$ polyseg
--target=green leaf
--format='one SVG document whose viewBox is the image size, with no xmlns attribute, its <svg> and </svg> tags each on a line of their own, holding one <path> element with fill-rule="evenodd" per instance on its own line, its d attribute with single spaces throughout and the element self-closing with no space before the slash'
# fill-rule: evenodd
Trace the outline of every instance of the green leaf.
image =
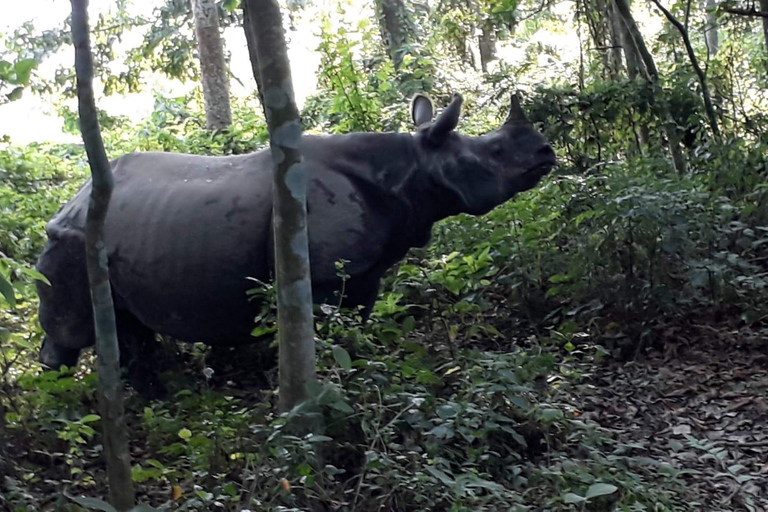
<svg viewBox="0 0 768 512">
<path fill-rule="evenodd" d="M 562 419 L 564 416 L 563 412 L 558 409 L 548 408 L 540 410 L 540 416 L 542 420 L 547 421 L 554 421 Z"/>
<path fill-rule="evenodd" d="M 161 510 L 145 504 L 140 504 L 135 507 L 131 508 L 128 512 L 158 512 Z"/>
<path fill-rule="evenodd" d="M 455 485 L 455 480 L 442 471 L 436 468 L 432 467 L 426 467 L 426 471 L 430 473 L 444 484 L 447 485 Z"/>
<path fill-rule="evenodd" d="M 8 280 L 0 272 L 0 293 L 4 296 L 6 300 L 12 308 L 16 306 L 15 293 L 14 288 Z"/>
<path fill-rule="evenodd" d="M 563 498 L 564 503 L 569 504 L 582 503 L 586 501 L 588 501 L 583 497 L 573 493 L 566 493 Z"/>
<path fill-rule="evenodd" d="M 185 428 L 179 430 L 178 435 L 181 439 L 186 440 L 190 439 L 192 435 L 192 433 L 189 429 Z"/>
<path fill-rule="evenodd" d="M 16 84 L 24 85 L 28 85 L 31 72 L 37 65 L 37 62 L 33 59 L 25 59 L 17 62 L 14 67 L 15 72 L 16 76 Z"/>
<path fill-rule="evenodd" d="M 333 357 L 337 364 L 343 368 L 344 370 L 349 371 L 352 369 L 352 365 L 351 358 L 348 352 L 342 347 L 335 345 L 332 348 Z"/>
<path fill-rule="evenodd" d="M 222 5 L 223 9 L 227 11 L 228 12 L 234 12 L 240 3 L 240 1 L 238 0 L 223 0 Z"/>
<path fill-rule="evenodd" d="M 24 88 L 21 86 L 19 86 L 15 88 L 8 94 L 7 93 L 7 97 L 9 101 L 15 101 L 21 98 L 22 97 Z"/>
<path fill-rule="evenodd" d="M 612 494 L 618 490 L 616 486 L 609 484 L 601 483 L 597 483 L 590 486 L 586 493 L 585 498 L 588 499 L 596 497 L 601 496 Z"/>
<path fill-rule="evenodd" d="M 4 327 L 0 326 L 0 342 L 7 342 L 10 338 L 11 334 L 9 330 Z"/>
<path fill-rule="evenodd" d="M 447 404 L 448 405 L 443 405 L 437 408 L 436 412 L 439 417 L 445 419 L 456 417 L 458 413 L 458 409 L 455 405 Z"/>
<path fill-rule="evenodd" d="M 51 284 L 49 280 L 41 273 L 32 267 L 21 267 L 20 272 L 30 278 L 41 281 L 46 284 L 50 286 Z"/>
<path fill-rule="evenodd" d="M 100 419 L 100 416 L 95 414 L 90 414 L 85 416 L 79 421 L 82 423 L 87 423 L 97 421 Z"/>
<path fill-rule="evenodd" d="M 74 502 L 88 509 L 93 510 L 97 510 L 105 512 L 118 512 L 115 508 L 105 501 L 100 499 L 95 498 L 81 497 L 76 497 L 70 496 L 65 493 L 64 495 L 69 499 Z"/>
</svg>

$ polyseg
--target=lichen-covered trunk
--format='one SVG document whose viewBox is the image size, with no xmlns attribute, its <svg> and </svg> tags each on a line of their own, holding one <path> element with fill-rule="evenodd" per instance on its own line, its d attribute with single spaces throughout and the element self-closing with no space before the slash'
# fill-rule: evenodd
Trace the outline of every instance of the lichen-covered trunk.
<svg viewBox="0 0 768 512">
<path fill-rule="evenodd" d="M 638 77 L 647 75 L 637 48 L 622 17 L 614 3 L 611 10 L 612 23 L 619 37 L 619 41 L 623 51 L 626 64 L 627 74 L 629 78 L 634 79 Z"/>
<path fill-rule="evenodd" d="M 764 40 L 766 51 L 768 54 L 768 17 L 762 17 L 762 21 Z M 760 11 L 764 13 L 768 13 L 768 0 L 760 0 L 759 4 L 760 6 Z"/>
<path fill-rule="evenodd" d="M 411 20 L 403 0 L 375 0 L 375 6 L 381 34 L 383 41 L 394 64 L 397 70 L 402 63 L 403 57 L 404 45 L 408 42 Z"/>
<path fill-rule="evenodd" d="M 718 7 L 717 0 L 705 0 L 706 17 L 705 34 L 705 39 L 709 57 L 715 56 L 719 50 L 719 32 L 717 20 L 717 9 Z"/>
<path fill-rule="evenodd" d="M 206 116 L 206 126 L 208 130 L 216 130 L 225 128 L 231 125 L 232 121 L 229 91 L 229 82 L 223 50 L 223 45 L 219 29 L 218 13 L 214 0 L 193 0 L 193 7 L 195 23 L 195 30 L 200 64 Z"/>
<path fill-rule="evenodd" d="M 622 61 L 622 46 L 620 21 L 617 15 L 615 6 L 612 2 L 608 2 L 606 6 L 606 10 L 608 14 L 608 28 L 610 45 L 608 50 L 609 54 L 609 64 L 613 78 L 620 76 L 624 68 Z"/>
<path fill-rule="evenodd" d="M 262 96 L 263 86 L 259 69 L 258 58 L 258 53 L 256 47 L 256 36 L 253 31 L 253 24 L 251 20 L 251 16 L 247 1 L 243 0 L 240 5 L 243 11 L 243 27 L 246 39 L 246 43 L 253 75 L 257 86 L 257 94 L 261 105 L 263 106 L 265 100 Z"/>
<path fill-rule="evenodd" d="M 111 504 L 120 512 L 128 510 L 134 505 L 134 491 L 132 483 L 127 429 L 125 420 L 119 362 L 119 353 L 115 315 L 110 285 L 104 231 L 104 226 L 113 187 L 113 179 L 109 161 L 105 151 L 98 122 L 93 90 L 93 64 L 91 52 L 87 11 L 88 0 L 72 0 L 72 36 L 75 49 L 75 61 L 80 127 L 91 171 L 92 181 L 91 197 L 86 219 L 86 260 L 93 308 L 98 369 L 98 392 L 104 440 L 104 452 L 107 464 L 110 498 Z"/>
<path fill-rule="evenodd" d="M 273 185 L 273 215 L 275 250 L 275 267 L 278 308 L 279 365 L 279 406 L 282 411 L 287 411 L 307 397 L 307 383 L 315 378 L 314 330 L 308 246 L 306 204 L 306 169 L 299 147 L 302 130 L 299 114 L 295 101 L 290 69 L 280 10 L 277 0 L 245 0 L 249 13 L 250 27 L 255 38 L 259 72 L 263 89 L 261 93 L 270 136 L 270 146 L 275 167 Z"/>
<path fill-rule="evenodd" d="M 634 46 L 644 65 L 647 73 L 647 80 L 656 85 L 660 85 L 660 77 L 654 60 L 646 45 L 641 33 L 633 17 L 627 0 L 614 0 L 615 6 L 627 29 L 628 38 Z M 687 172 L 687 159 L 680 146 L 681 138 L 668 108 L 662 106 L 661 119 L 667 139 L 670 152 L 675 170 L 681 173 Z"/>
<path fill-rule="evenodd" d="M 497 58 L 496 49 L 496 37 L 494 23 L 490 20 L 485 20 L 482 25 L 481 29 L 481 33 L 478 38 L 478 42 L 481 64 L 481 68 L 484 73 L 488 73 L 488 65 Z"/>
</svg>

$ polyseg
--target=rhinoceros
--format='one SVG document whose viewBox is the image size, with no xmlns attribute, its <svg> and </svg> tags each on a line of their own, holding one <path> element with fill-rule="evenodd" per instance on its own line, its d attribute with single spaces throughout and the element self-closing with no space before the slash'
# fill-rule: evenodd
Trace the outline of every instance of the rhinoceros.
<svg viewBox="0 0 768 512">
<path fill-rule="evenodd" d="M 237 156 L 204 156 L 158 152 L 129 153 L 111 161 L 115 184 L 105 228 L 111 281 L 121 352 L 152 344 L 156 332 L 182 341 L 221 345 L 249 344 L 259 306 L 248 300 L 247 291 L 255 286 L 251 278 L 269 282 L 273 267 L 272 204 L 272 160 L 268 149 Z M 463 99 L 459 93 L 433 122 L 433 103 L 426 95 L 418 94 L 411 101 L 411 117 L 416 127 L 415 133 L 361 133 L 302 136 L 300 148 L 308 171 L 307 211 L 313 300 L 317 303 L 336 301 L 343 284 L 335 262 L 346 260 L 343 306 L 370 310 L 376 300 L 380 278 L 412 248 L 426 245 L 434 222 L 462 212 L 479 216 L 537 184 L 557 163 L 554 150 L 526 118 L 516 95 L 512 96 L 509 114 L 500 128 L 474 138 L 456 133 Z M 94 344 L 94 329 L 84 251 L 84 227 L 91 189 L 88 181 L 46 226 L 48 240 L 36 267 L 51 283 L 38 282 L 39 319 L 45 334 L 38 359 L 47 367 L 75 366 L 81 350 Z"/>
</svg>

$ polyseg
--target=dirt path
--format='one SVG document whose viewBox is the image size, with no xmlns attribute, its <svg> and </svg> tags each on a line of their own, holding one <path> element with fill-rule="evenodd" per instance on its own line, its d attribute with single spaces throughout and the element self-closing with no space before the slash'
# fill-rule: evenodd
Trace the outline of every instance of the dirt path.
<svg viewBox="0 0 768 512">
<path fill-rule="evenodd" d="M 687 482 L 692 495 L 702 511 L 768 511 L 768 342 L 765 332 L 748 330 L 717 330 L 707 326 L 692 326 L 688 329 L 670 330 L 666 335 L 675 341 L 667 345 L 676 348 L 665 353 L 654 352 L 641 360 L 628 363 L 611 363 L 578 385 L 577 395 L 580 399 L 584 418 L 612 431 L 620 442 L 636 444 L 637 456 L 647 456 L 665 462 Z"/>
</svg>

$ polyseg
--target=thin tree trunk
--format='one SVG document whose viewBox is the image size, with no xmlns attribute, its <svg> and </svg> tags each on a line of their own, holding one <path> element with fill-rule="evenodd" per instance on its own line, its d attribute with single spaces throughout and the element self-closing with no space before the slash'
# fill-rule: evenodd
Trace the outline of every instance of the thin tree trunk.
<svg viewBox="0 0 768 512">
<path fill-rule="evenodd" d="M 624 54 L 628 77 L 632 79 L 642 76 L 647 78 L 647 74 L 638 50 L 621 15 L 616 6 L 612 4 L 611 14 L 613 19 L 613 23 L 616 27 Z"/>
<path fill-rule="evenodd" d="M 95 341 L 98 364 L 98 390 L 111 504 L 120 512 L 133 508 L 135 498 L 131 474 L 127 427 L 125 420 L 119 362 L 119 352 L 114 309 L 109 278 L 107 250 L 105 245 L 104 226 L 113 187 L 113 177 L 101 136 L 93 90 L 93 63 L 91 53 L 87 10 L 88 0 L 72 0 L 72 36 L 75 49 L 75 60 L 80 127 L 91 170 L 92 182 L 91 198 L 87 212 L 85 247 L 95 326 Z"/>
<path fill-rule="evenodd" d="M 616 14 L 616 9 L 613 2 L 609 2 L 606 7 L 608 14 L 608 26 L 610 46 L 608 50 L 609 54 L 609 64 L 612 77 L 615 78 L 621 75 L 624 67 L 622 63 L 622 57 L 621 52 L 622 48 L 621 31 L 620 21 Z"/>
<path fill-rule="evenodd" d="M 762 22 L 764 38 L 764 42 L 766 49 L 767 54 L 768 52 L 768 16 L 762 16 Z M 760 9 L 762 13 L 768 13 L 768 0 L 760 0 L 759 5 L 760 3 Z"/>
<path fill-rule="evenodd" d="M 688 32 L 680 21 L 675 18 L 658 0 L 652 0 L 655 5 L 661 10 L 670 23 L 674 25 L 680 33 L 682 38 L 690 61 L 699 81 L 706 110 L 712 132 L 717 141 L 720 137 L 720 133 L 717 119 L 707 81 L 704 72 L 700 66 L 692 46 Z"/>
<path fill-rule="evenodd" d="M 251 20 L 250 10 L 247 2 L 244 0 L 240 3 L 243 11 L 243 26 L 245 34 L 247 47 L 253 75 L 256 82 L 258 99 L 263 109 L 264 101 L 262 93 L 264 87 L 261 78 L 258 60 L 258 53 L 256 47 L 256 36 L 253 32 L 253 24 Z"/>
<path fill-rule="evenodd" d="M 717 23 L 717 0 L 705 0 L 706 15 L 705 36 L 705 40 L 707 44 L 708 55 L 710 58 L 716 55 L 719 49 L 719 33 Z"/>
<path fill-rule="evenodd" d="M 244 0 L 251 14 L 249 18 L 255 39 L 259 72 L 264 89 L 262 93 L 269 132 L 271 149 L 275 166 L 273 186 L 273 209 L 278 310 L 279 362 L 279 403 L 281 411 L 287 411 L 307 397 L 306 384 L 315 379 L 315 348 L 306 213 L 306 168 L 299 149 L 302 129 L 298 110 L 295 103 L 291 74 L 279 5 L 277 0 Z"/>
<path fill-rule="evenodd" d="M 639 76 L 649 82 L 649 77 L 643 63 L 642 59 L 625 23 L 614 2 L 611 2 L 611 8 L 610 13 L 614 29 L 618 35 L 619 39 L 624 55 L 626 63 L 627 75 L 630 79 L 635 80 Z M 645 153 L 649 145 L 651 138 L 650 131 L 647 124 L 641 123 L 638 136 L 640 140 L 641 153 Z"/>
<path fill-rule="evenodd" d="M 381 34 L 383 41 L 394 64 L 396 70 L 401 66 L 403 58 L 403 47 L 409 41 L 410 23 L 410 17 L 404 4 L 403 0 L 375 0 L 375 6 Z"/>
<path fill-rule="evenodd" d="M 208 130 L 217 130 L 225 128 L 231 125 L 232 121 L 229 92 L 229 82 L 219 27 L 218 13 L 214 0 L 192 0 L 195 22 L 195 28 L 200 64 L 206 115 L 206 126 Z"/>
<path fill-rule="evenodd" d="M 650 82 L 654 84 L 660 84 L 659 74 L 652 56 L 649 51 L 631 13 L 627 0 L 614 0 L 616 7 L 624 22 L 631 40 L 638 52 L 645 66 Z M 687 172 L 687 160 L 680 147 L 680 136 L 668 108 L 664 107 L 662 115 L 662 121 L 668 141 L 670 151 L 675 169 L 680 173 Z"/>
<path fill-rule="evenodd" d="M 488 65 L 497 58 L 496 51 L 496 41 L 495 28 L 491 20 L 485 20 L 481 28 L 481 33 L 478 39 L 478 43 L 481 63 L 481 68 L 484 73 L 488 73 Z"/>
</svg>

